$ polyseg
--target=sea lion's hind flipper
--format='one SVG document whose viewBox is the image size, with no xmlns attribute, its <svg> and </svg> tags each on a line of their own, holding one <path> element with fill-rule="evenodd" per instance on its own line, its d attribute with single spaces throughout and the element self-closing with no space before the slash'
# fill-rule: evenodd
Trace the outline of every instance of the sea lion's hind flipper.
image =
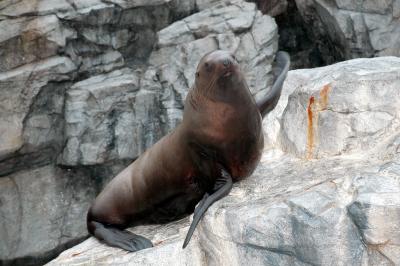
<svg viewBox="0 0 400 266">
<path fill-rule="evenodd" d="M 269 93 L 257 101 L 257 106 L 263 118 L 267 114 L 274 109 L 278 102 L 280 97 L 284 81 L 286 77 L 289 70 L 290 64 L 290 57 L 288 53 L 281 51 L 279 51 L 276 56 L 276 67 L 278 71 L 278 75 Z"/>
<path fill-rule="evenodd" d="M 213 189 L 211 193 L 206 193 L 196 208 L 195 207 L 194 213 L 193 220 L 190 226 L 183 245 L 183 248 L 185 248 L 189 242 L 197 225 L 204 214 L 210 205 L 229 194 L 232 188 L 233 183 L 232 178 L 229 173 L 222 169 L 222 174 L 216 181 L 214 185 Z"/>
<path fill-rule="evenodd" d="M 90 221 L 94 227 L 94 236 L 99 239 L 103 241 L 109 245 L 114 247 L 118 247 L 128 251 L 133 252 L 143 249 L 149 248 L 153 246 L 150 240 L 142 236 L 131 233 L 131 232 L 114 227 L 110 226 L 106 226 L 100 223 L 95 221 Z"/>
</svg>

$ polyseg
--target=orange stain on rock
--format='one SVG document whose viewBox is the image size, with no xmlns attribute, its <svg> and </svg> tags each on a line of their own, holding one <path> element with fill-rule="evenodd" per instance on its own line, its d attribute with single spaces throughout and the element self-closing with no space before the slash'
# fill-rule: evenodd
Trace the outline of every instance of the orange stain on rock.
<svg viewBox="0 0 400 266">
<path fill-rule="evenodd" d="M 319 98 L 316 100 L 314 96 L 310 97 L 307 109 L 307 116 L 308 120 L 307 129 L 307 133 L 306 156 L 307 159 L 312 159 L 316 140 L 315 139 L 315 131 L 317 127 L 317 123 L 316 125 L 314 121 L 318 121 L 318 113 L 327 109 L 329 92 L 331 91 L 331 85 L 327 83 L 322 89 L 319 94 Z"/>
<path fill-rule="evenodd" d="M 330 84 L 326 84 L 320 92 L 319 109 L 318 107 L 319 111 L 321 111 L 326 110 L 328 103 L 328 95 L 331 89 L 331 85 Z"/>
<path fill-rule="evenodd" d="M 312 155 L 314 143 L 314 138 L 313 119 L 313 108 L 315 100 L 314 96 L 311 96 L 309 100 L 308 106 L 307 109 L 308 120 L 307 133 L 307 159 L 309 159 L 313 156 Z"/>
</svg>

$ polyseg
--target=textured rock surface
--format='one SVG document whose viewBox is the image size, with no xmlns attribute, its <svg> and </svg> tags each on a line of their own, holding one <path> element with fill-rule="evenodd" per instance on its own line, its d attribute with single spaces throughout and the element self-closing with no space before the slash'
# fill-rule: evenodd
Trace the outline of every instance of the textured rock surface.
<svg viewBox="0 0 400 266">
<path fill-rule="evenodd" d="M 5 261 L 17 258 L 23 263 L 28 250 L 30 255 L 38 256 L 37 263 L 46 261 L 46 253 L 51 251 L 56 247 L 62 247 L 86 236 L 84 223 L 79 222 L 85 215 L 91 199 L 95 196 L 97 191 L 95 182 L 85 177 L 87 173 L 77 170 L 64 170 L 50 166 L 45 166 L 40 168 L 19 172 L 0 179 L 0 198 L 1 208 L 0 233 L 1 238 L 0 253 Z"/>
<path fill-rule="evenodd" d="M 308 29 L 313 36 L 315 40 L 321 39 L 327 37 L 335 48 L 337 54 L 341 57 L 347 59 L 361 57 L 367 57 L 389 55 L 400 56 L 400 44 L 398 40 L 400 39 L 400 6 L 397 0 L 374 1 L 370 0 L 364 1 L 357 1 L 337 0 L 333 1 L 325 0 L 295 0 L 298 8 L 305 22 L 309 25 Z"/>
<path fill-rule="evenodd" d="M 0 217 L 6 217 L 0 221 L 0 261 L 6 265 L 23 264 L 41 264 L 86 235 L 85 214 L 87 207 L 104 183 L 134 158 L 175 127 L 182 117 L 183 101 L 193 81 L 195 69 L 199 59 L 207 52 L 218 48 L 231 50 L 237 56 L 247 75 L 254 94 L 259 95 L 267 90 L 272 81 L 271 64 L 277 48 L 278 37 L 276 24 L 271 17 L 262 15 L 254 4 L 236 0 L 223 2 L 210 0 L 195 1 L 169 0 L 142 1 L 114 0 L 110 1 L 94 0 L 2 0 L 0 6 Z"/>
<path fill-rule="evenodd" d="M 61 148 L 56 146 L 61 146 L 62 136 L 62 126 L 63 100 L 65 89 L 71 80 L 76 67 L 74 63 L 67 57 L 52 57 L 42 61 L 26 65 L 16 69 L 6 72 L 0 73 L 0 111 L 0 175 L 2 175 L 27 167 L 34 162 L 41 164 L 49 160 L 49 156 L 54 157 L 48 153 Z M 30 153 L 34 158 L 28 158 Z M 49 150 L 45 153 L 43 149 Z"/>
<path fill-rule="evenodd" d="M 354 58 L 384 56 L 400 56 L 400 48 L 398 40 L 400 38 L 400 5 L 398 0 L 371 1 L 341 0 L 287 0 L 283 1 L 267 0 L 248 0 L 256 3 L 262 12 L 274 16 L 279 28 L 279 48 L 290 53 L 292 61 L 291 69 L 319 67 Z"/>
<path fill-rule="evenodd" d="M 287 12 L 288 1 L 286 0 L 281 1 L 279 0 L 254 0 L 251 2 L 255 2 L 262 13 L 267 14 L 268 14 L 274 17 L 283 13 Z"/>
<path fill-rule="evenodd" d="M 47 265 L 95 265 L 103 263 L 121 263 L 154 265 L 400 265 L 400 157 L 399 112 L 400 59 L 393 57 L 382 58 L 353 60 L 318 69 L 291 71 L 285 83 L 283 94 L 277 107 L 264 121 L 266 139 L 268 144 L 259 166 L 251 177 L 235 185 L 231 193 L 208 210 L 187 249 L 180 249 L 188 227 L 188 219 L 162 226 L 144 226 L 132 229 L 135 233 L 142 233 L 154 241 L 156 247 L 135 253 L 128 253 L 103 245 L 92 238 L 65 252 Z M 311 153 L 307 153 L 309 125 L 309 113 L 313 122 L 312 131 L 315 142 Z M 308 104 L 314 98 L 313 105 Z"/>
</svg>

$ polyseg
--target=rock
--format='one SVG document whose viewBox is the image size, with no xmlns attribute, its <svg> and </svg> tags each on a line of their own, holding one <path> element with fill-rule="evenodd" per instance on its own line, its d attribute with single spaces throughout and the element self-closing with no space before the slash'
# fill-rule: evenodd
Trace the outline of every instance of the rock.
<svg viewBox="0 0 400 266">
<path fill-rule="evenodd" d="M 6 72 L 0 73 L 0 89 L 2 93 L 0 95 L 0 166 L 0 176 L 8 172 L 13 168 L 18 171 L 19 167 L 15 165 L 28 163 L 20 158 L 12 158 L 16 152 L 25 153 L 35 150 L 39 152 L 44 147 L 60 140 L 59 130 L 63 130 L 59 122 L 62 116 L 63 102 L 63 93 L 65 90 L 65 83 L 71 80 L 76 67 L 71 60 L 65 57 L 53 57 L 36 63 L 31 64 Z M 61 127 L 56 127 L 57 123 Z"/>
<path fill-rule="evenodd" d="M 400 111 L 399 92 L 397 83 L 400 63 L 397 57 L 381 59 L 379 58 L 370 60 L 361 59 L 337 64 L 330 67 L 311 70 L 302 70 L 295 91 L 289 96 L 297 99 L 290 102 L 283 113 L 281 122 L 282 126 L 280 136 L 282 149 L 288 152 L 304 158 L 324 158 L 328 156 L 363 153 L 392 138 L 394 133 L 400 128 L 399 115 Z M 309 87 L 302 87 L 305 81 Z M 315 79 L 315 75 L 325 78 Z M 356 102 L 353 97 L 360 98 Z M 292 115 L 296 113 L 296 119 Z M 297 130 L 301 127 L 305 130 Z M 298 74 L 294 70 L 294 75 Z"/>
<path fill-rule="evenodd" d="M 89 248 L 98 259 L 92 261 L 93 263 L 118 264 L 130 264 L 134 265 L 138 264 L 149 265 L 184 265 L 190 262 L 190 265 L 203 265 L 203 252 L 199 246 L 193 246 L 187 247 L 187 252 L 181 252 L 181 248 L 182 242 L 180 238 L 189 225 L 189 220 L 187 216 L 185 219 L 170 223 L 166 225 L 161 225 L 139 226 L 140 230 L 144 236 L 149 237 L 157 246 L 152 249 L 143 250 L 143 256 L 136 256 L 140 253 L 128 253 L 120 249 L 107 247 L 98 242 L 96 239 L 92 238 L 61 254 L 59 258 L 46 265 L 57 265 L 60 263 L 68 264 L 77 262 L 73 257 L 80 256 L 81 263 L 91 263 L 85 256 L 87 254 L 86 250 Z M 110 257 L 110 251 L 114 254 L 119 255 Z M 158 250 L 157 255 L 154 256 L 154 249 Z"/>
<path fill-rule="evenodd" d="M 5 18 L 14 18 L 24 16 L 28 16 L 32 15 L 39 16 L 43 16 L 53 14 L 56 12 L 69 12 L 74 9 L 69 0 L 62 0 L 55 2 L 51 0 L 21 0 L 17 1 L 13 0 L 3 0 L 0 6 L 0 18 L 4 17 Z"/>
<path fill-rule="evenodd" d="M 146 118 L 147 113 L 157 108 L 152 105 L 156 102 L 150 97 L 148 102 L 150 106 L 146 105 L 146 92 L 138 93 L 139 87 L 139 75 L 129 69 L 121 69 L 107 74 L 96 76 L 74 84 L 67 93 L 65 112 L 66 125 L 65 130 L 66 145 L 59 163 L 66 165 L 87 165 L 100 164 L 112 159 L 133 159 L 143 148 L 142 141 L 147 134 L 157 134 L 156 128 L 150 127 L 151 131 L 144 130 L 145 126 L 141 119 Z M 137 112 L 144 109 L 144 113 L 140 114 Z M 156 95 L 152 93 L 154 100 Z M 157 124 L 156 120 L 152 123 Z"/>
<path fill-rule="evenodd" d="M 335 48 L 335 53 L 338 53 L 340 57 L 347 59 L 362 57 L 382 56 L 387 55 L 400 56 L 400 45 L 398 41 L 400 34 L 400 19 L 398 15 L 400 8 L 397 0 L 373 1 L 356 1 L 338 0 L 334 1 L 322 0 L 296 0 L 297 6 L 306 24 L 309 24 L 310 33 L 317 40 L 326 37 Z"/>
<path fill-rule="evenodd" d="M 254 0 L 251 2 L 255 2 L 260 10 L 263 14 L 267 14 L 273 17 L 280 15 L 286 12 L 288 4 L 287 0 L 282 1 L 274 0 L 273 1 L 267 0 Z"/>
<path fill-rule="evenodd" d="M 11 20 L 0 21 L 0 71 L 7 71 L 22 65 L 57 55 L 60 49 L 66 45 L 66 39 L 75 37 L 75 32 L 69 28 L 61 24 L 57 17 L 53 15 L 32 18 L 18 18 Z"/>
<path fill-rule="evenodd" d="M 266 141 L 269 145 L 264 152 L 260 164 L 252 176 L 236 184 L 230 194 L 210 207 L 200 223 L 187 249 L 180 249 L 188 227 L 188 219 L 165 225 L 136 227 L 130 230 L 154 240 L 155 248 L 129 253 L 103 245 L 93 238 L 63 253 L 47 265 L 125 263 L 151 265 L 205 265 L 385 265 L 399 265 L 400 237 L 399 223 L 400 209 L 400 148 L 398 96 L 396 88 L 400 85 L 400 59 L 393 57 L 352 60 L 323 68 L 291 71 L 285 83 L 283 93 L 276 109 L 269 114 L 264 123 Z M 307 161 L 307 150 L 308 114 L 312 111 L 314 136 L 326 141 L 315 142 L 312 154 Z M 314 97 L 314 107 L 308 108 L 310 97 Z M 320 135 L 330 133 L 330 138 Z M 297 134 L 288 134 L 294 130 Z M 313 115 L 318 110 L 318 117 Z"/>
<path fill-rule="evenodd" d="M 19 172 L 0 178 L 0 215 L 5 218 L 0 220 L 0 236 L 2 240 L 0 247 L 0 259 L 6 264 L 14 259 L 32 256 L 38 256 L 36 263 L 45 262 L 47 258 L 40 258 L 44 254 L 54 256 L 54 247 L 60 247 L 67 246 L 86 236 L 86 224 L 84 219 L 90 201 L 97 192 L 94 181 L 85 177 L 85 172 L 77 170 L 62 170 L 49 165 L 40 168 Z"/>
<path fill-rule="evenodd" d="M 79 70 L 82 74 L 87 76 L 96 75 L 113 71 L 113 70 L 121 68 L 125 66 L 125 61 L 122 55 L 118 51 L 110 50 L 100 54 L 98 56 L 94 56 L 82 57 L 76 60 L 81 60 L 81 64 Z"/>
</svg>

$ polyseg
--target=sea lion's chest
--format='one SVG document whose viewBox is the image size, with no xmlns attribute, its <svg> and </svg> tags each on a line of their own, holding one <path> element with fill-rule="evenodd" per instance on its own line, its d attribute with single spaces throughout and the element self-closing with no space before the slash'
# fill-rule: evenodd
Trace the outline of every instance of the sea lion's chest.
<svg viewBox="0 0 400 266">
<path fill-rule="evenodd" d="M 207 109 L 202 113 L 202 125 L 198 127 L 196 141 L 202 152 L 213 165 L 216 161 L 222 163 L 231 173 L 234 179 L 241 179 L 251 174 L 255 168 L 260 158 L 263 145 L 261 118 L 257 108 L 249 108 L 249 106 L 234 106 L 220 102 L 208 103 Z"/>
</svg>

